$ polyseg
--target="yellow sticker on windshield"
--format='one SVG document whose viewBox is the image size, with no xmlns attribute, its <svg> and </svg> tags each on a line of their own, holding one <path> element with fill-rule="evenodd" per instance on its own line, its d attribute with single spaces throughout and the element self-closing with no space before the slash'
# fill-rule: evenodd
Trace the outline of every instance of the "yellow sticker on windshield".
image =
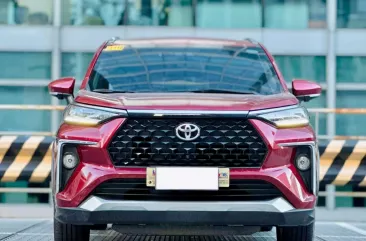
<svg viewBox="0 0 366 241">
<path fill-rule="evenodd" d="M 124 45 L 111 45 L 109 46 L 105 46 L 107 47 L 103 50 L 106 51 L 122 51 L 124 49 Z"/>
</svg>

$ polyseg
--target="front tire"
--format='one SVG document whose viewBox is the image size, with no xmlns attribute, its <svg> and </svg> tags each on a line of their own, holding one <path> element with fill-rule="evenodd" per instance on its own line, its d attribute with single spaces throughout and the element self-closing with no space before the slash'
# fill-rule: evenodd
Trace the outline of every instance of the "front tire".
<svg viewBox="0 0 366 241">
<path fill-rule="evenodd" d="M 261 232 L 269 232 L 274 228 L 271 226 L 262 226 L 261 228 Z"/>
<path fill-rule="evenodd" d="M 91 230 L 106 230 L 108 226 L 107 224 L 95 224 L 97 225 L 93 225 L 89 228 L 91 228 Z"/>
<path fill-rule="evenodd" d="M 314 233 L 314 223 L 311 224 L 306 226 L 282 227 L 277 227 L 277 241 L 313 241 Z"/>
<path fill-rule="evenodd" d="M 69 224 L 65 224 L 60 222 L 55 219 L 54 220 L 54 240 L 57 241 L 89 241 L 90 233 L 90 227 L 86 226 L 82 226 Z"/>
</svg>

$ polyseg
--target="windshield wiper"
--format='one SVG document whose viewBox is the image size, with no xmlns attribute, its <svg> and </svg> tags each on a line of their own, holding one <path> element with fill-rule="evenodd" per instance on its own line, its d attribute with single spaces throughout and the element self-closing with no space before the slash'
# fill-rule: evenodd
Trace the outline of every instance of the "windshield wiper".
<svg viewBox="0 0 366 241">
<path fill-rule="evenodd" d="M 189 91 L 187 92 L 198 93 L 223 93 L 240 94 L 257 94 L 254 92 L 249 92 L 233 91 L 228 90 L 212 89 L 203 89 L 201 90 L 197 90 Z"/>
<path fill-rule="evenodd" d="M 102 93 L 136 93 L 132 91 L 118 91 L 107 89 L 94 89 L 93 92 Z"/>
</svg>

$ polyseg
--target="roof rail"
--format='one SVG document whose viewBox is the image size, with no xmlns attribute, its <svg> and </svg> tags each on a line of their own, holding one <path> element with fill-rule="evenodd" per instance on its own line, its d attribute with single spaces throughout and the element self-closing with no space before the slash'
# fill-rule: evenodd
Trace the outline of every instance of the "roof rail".
<svg viewBox="0 0 366 241">
<path fill-rule="evenodd" d="M 116 36 L 117 37 L 113 37 L 108 40 L 108 42 L 113 42 L 120 39 L 120 37 Z"/>
<path fill-rule="evenodd" d="M 245 38 L 244 40 L 248 41 L 254 44 L 259 44 L 259 42 L 254 39 L 250 38 Z"/>
</svg>

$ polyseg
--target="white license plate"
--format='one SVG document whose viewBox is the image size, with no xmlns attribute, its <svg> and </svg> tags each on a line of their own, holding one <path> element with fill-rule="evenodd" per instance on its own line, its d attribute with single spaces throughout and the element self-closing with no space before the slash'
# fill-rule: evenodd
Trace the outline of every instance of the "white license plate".
<svg viewBox="0 0 366 241">
<path fill-rule="evenodd" d="M 155 189 L 160 190 L 219 190 L 219 169 L 214 167 L 210 168 L 202 167 L 195 168 L 191 167 L 157 167 L 155 170 Z"/>
</svg>

